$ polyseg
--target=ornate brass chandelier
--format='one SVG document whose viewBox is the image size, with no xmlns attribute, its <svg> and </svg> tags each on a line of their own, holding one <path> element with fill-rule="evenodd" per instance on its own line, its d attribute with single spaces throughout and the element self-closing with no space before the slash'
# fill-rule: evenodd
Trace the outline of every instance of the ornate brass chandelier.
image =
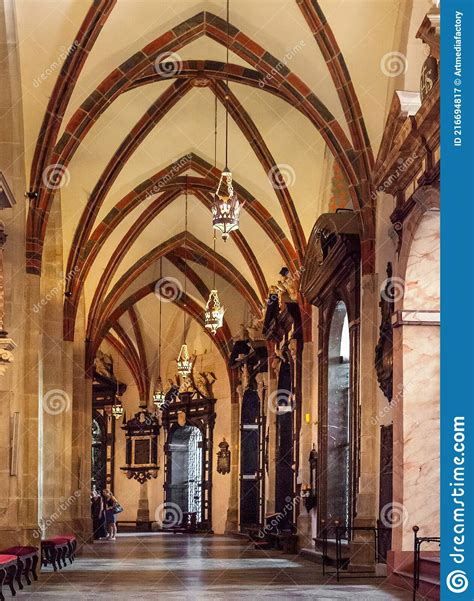
<svg viewBox="0 0 474 601">
<path fill-rule="evenodd" d="M 155 389 L 153 393 L 153 402 L 157 411 L 162 411 L 165 405 L 166 401 L 166 397 L 163 389 L 161 377 L 161 366 L 162 344 L 162 298 L 160 294 L 159 297 L 160 306 L 159 313 L 159 337 L 158 360 L 158 377 L 156 383 Z M 164 281 L 163 280 L 162 259 L 160 256 L 160 282 Z"/>
<path fill-rule="evenodd" d="M 122 404 L 119 392 L 119 382 L 117 378 L 117 385 L 116 392 L 114 398 L 114 404 L 112 405 L 111 412 L 114 418 L 118 419 L 123 416 L 124 412 L 124 408 Z"/>
<path fill-rule="evenodd" d="M 214 230 L 213 241 L 213 286 L 206 305 L 204 315 L 205 327 L 214 335 L 223 324 L 223 320 L 225 309 L 221 305 L 216 286 L 216 235 Z M 217 159 L 217 94 L 215 98 L 214 136 L 214 167 L 216 167 Z"/>
<path fill-rule="evenodd" d="M 187 263 L 185 258 L 184 263 L 184 296 L 183 319 L 183 341 L 177 360 L 177 370 L 180 376 L 187 377 L 192 371 L 192 362 L 186 342 L 186 314 L 185 310 L 187 297 Z M 186 177 L 185 207 L 185 222 L 184 243 L 184 247 L 186 250 L 187 224 L 188 196 L 188 181 Z"/>
<path fill-rule="evenodd" d="M 166 398 L 165 394 L 163 390 L 161 378 L 159 378 L 157 382 L 156 388 L 153 394 L 153 402 L 157 410 L 163 410 L 166 402 Z"/>
<path fill-rule="evenodd" d="M 214 234 L 214 246 L 213 244 L 214 256 L 213 281 L 213 287 L 210 292 L 208 300 L 205 309 L 204 316 L 205 326 L 214 336 L 217 331 L 223 324 L 223 320 L 225 309 L 221 304 L 216 287 L 216 273 L 215 266 L 216 244 L 216 239 Z"/>
<path fill-rule="evenodd" d="M 177 361 L 177 370 L 179 374 L 183 377 L 187 377 L 192 371 L 192 361 L 189 354 L 188 348 L 186 343 L 183 343 L 180 350 Z"/>
<path fill-rule="evenodd" d="M 229 114 L 228 105 L 229 83 L 229 0 L 227 0 L 227 36 L 226 59 L 226 85 L 225 108 L 226 113 L 225 138 L 225 167 L 221 175 L 212 206 L 212 218 L 213 228 L 221 232 L 222 238 L 225 242 L 232 231 L 239 229 L 239 222 L 240 212 L 243 205 L 239 200 L 234 190 L 233 183 L 232 174 L 228 167 L 228 130 Z"/>
<path fill-rule="evenodd" d="M 205 314 L 205 327 L 210 330 L 213 335 L 215 335 L 217 331 L 223 324 L 223 318 L 225 310 L 223 306 L 221 306 L 219 297 L 216 289 L 212 289 L 210 292 L 209 298 L 206 305 Z"/>
</svg>

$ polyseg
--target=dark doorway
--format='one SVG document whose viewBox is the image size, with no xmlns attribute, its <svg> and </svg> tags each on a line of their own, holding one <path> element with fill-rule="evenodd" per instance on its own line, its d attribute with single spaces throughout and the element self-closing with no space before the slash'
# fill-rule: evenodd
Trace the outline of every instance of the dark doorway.
<svg viewBox="0 0 474 601">
<path fill-rule="evenodd" d="M 263 498 L 263 417 L 261 413 L 261 402 L 257 392 L 252 389 L 247 389 L 244 394 L 242 405 L 241 416 L 240 477 L 240 524 L 241 530 L 262 526 Z"/>
<path fill-rule="evenodd" d="M 91 459 L 91 485 L 96 487 L 98 491 L 105 490 L 107 483 L 107 430 L 104 417 L 98 412 L 94 411 L 92 422 L 92 436 Z"/>
<path fill-rule="evenodd" d="M 393 473 L 393 424 L 381 426 L 380 465 L 379 505 L 379 513 L 378 526 L 382 529 L 379 536 L 379 553 L 382 559 L 387 559 L 387 552 L 391 547 L 391 543 L 392 533 L 391 529 L 386 530 L 385 528 L 390 527 L 390 519 L 386 519 L 391 516 L 393 504 L 393 485 L 392 481 Z"/>
<path fill-rule="evenodd" d="M 293 432 L 294 424 L 292 394 L 292 380 L 290 363 L 283 361 L 280 367 L 278 381 L 278 390 L 276 406 L 276 434 L 277 438 L 275 484 L 275 510 L 279 515 L 279 529 L 284 530 L 293 530 L 294 526 L 293 516 L 294 512 L 294 482 L 295 478 Z"/>
</svg>

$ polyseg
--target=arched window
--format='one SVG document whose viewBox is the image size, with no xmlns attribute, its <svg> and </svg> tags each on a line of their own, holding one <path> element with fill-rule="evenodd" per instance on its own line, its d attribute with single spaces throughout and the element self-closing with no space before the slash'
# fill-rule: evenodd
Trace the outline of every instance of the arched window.
<svg viewBox="0 0 474 601">
<path fill-rule="evenodd" d="M 351 419 L 350 398 L 350 350 L 349 329 L 347 308 L 343 301 L 339 301 L 336 305 L 331 320 L 328 345 L 328 378 L 326 470 L 327 492 L 326 519 L 333 524 L 337 520 L 341 526 L 350 526 L 350 500 L 351 478 L 350 451 L 350 423 Z"/>
</svg>

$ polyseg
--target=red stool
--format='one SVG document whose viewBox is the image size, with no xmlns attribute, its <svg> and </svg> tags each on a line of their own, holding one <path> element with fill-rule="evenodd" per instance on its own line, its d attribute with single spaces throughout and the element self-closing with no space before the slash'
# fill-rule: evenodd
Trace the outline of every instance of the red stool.
<svg viewBox="0 0 474 601">
<path fill-rule="evenodd" d="M 62 569 L 63 565 L 66 566 L 66 558 L 68 554 L 70 541 L 66 538 L 57 536 L 41 541 L 41 555 L 42 565 L 45 566 L 52 565 L 54 572 L 58 569 Z"/>
<path fill-rule="evenodd" d="M 24 575 L 28 585 L 31 585 L 30 573 L 32 574 L 34 581 L 38 579 L 36 571 L 39 558 L 39 550 L 37 547 L 29 546 L 16 546 L 1 550 L 0 549 L 0 554 L 13 555 L 17 556 L 17 568 L 16 579 L 21 590 L 23 587 L 21 575 Z"/>
<path fill-rule="evenodd" d="M 14 586 L 14 582 L 17 571 L 17 556 L 9 554 L 0 554 L 0 601 L 4 601 L 5 598 L 2 591 L 2 587 L 4 583 L 8 584 L 10 588 L 12 596 L 16 596 L 16 592 Z"/>
<path fill-rule="evenodd" d="M 77 540 L 75 536 L 73 535 L 63 535 L 63 539 L 64 538 L 68 540 L 68 553 L 67 557 L 71 565 L 74 560 L 75 560 L 77 545 Z"/>
</svg>

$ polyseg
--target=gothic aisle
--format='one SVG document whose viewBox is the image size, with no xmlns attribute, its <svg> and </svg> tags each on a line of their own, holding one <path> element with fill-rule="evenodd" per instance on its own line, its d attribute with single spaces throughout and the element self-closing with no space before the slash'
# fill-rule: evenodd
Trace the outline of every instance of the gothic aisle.
<svg viewBox="0 0 474 601">
<path fill-rule="evenodd" d="M 412 598 L 408 593 L 374 580 L 349 579 L 337 585 L 334 578 L 323 578 L 321 567 L 299 558 L 273 551 L 263 552 L 253 550 L 247 542 L 224 536 L 207 536 L 138 535 L 133 534 L 118 538 L 116 543 L 103 543 L 87 548 L 83 556 L 74 563 L 73 569 L 57 574 L 46 572 L 40 583 L 36 583 L 22 598 L 41 601 L 68 600 L 74 597 L 86 601 L 90 599 L 123 601 L 131 599 L 188 599 L 224 601 L 243 599 L 264 599 L 285 600 L 290 599 L 315 600 L 394 601 L 408 601 Z"/>
<path fill-rule="evenodd" d="M 440 225 L 439 46 L 440 14 L 437 0 L 0 0 L 0 577 L 4 590 L 19 588 L 18 599 L 104 599 L 201 596 L 221 598 L 408 599 L 404 591 L 429 599 L 439 599 L 439 275 Z M 39 580 L 25 584 L 36 560 Z M 328 573 L 340 571 L 340 583 Z"/>
</svg>

